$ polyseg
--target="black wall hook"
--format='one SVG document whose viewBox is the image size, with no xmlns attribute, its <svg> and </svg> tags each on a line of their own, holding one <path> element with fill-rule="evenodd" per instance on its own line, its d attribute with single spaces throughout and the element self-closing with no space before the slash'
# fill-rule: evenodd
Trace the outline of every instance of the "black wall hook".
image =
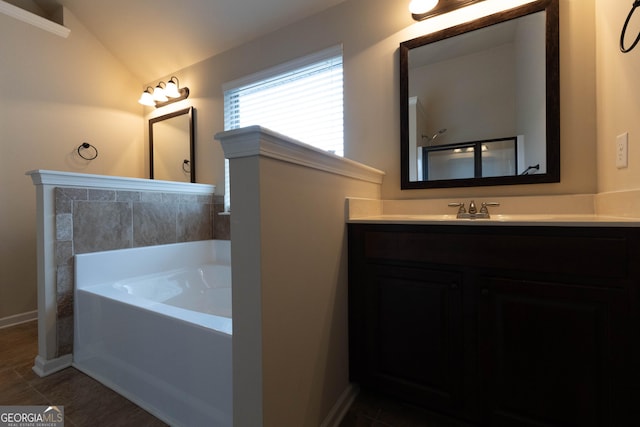
<svg viewBox="0 0 640 427">
<path fill-rule="evenodd" d="M 629 48 L 624 48 L 624 40 L 627 28 L 630 20 L 634 13 L 636 8 L 640 7 L 640 0 L 635 0 L 622 28 L 620 39 L 620 49 L 622 53 L 627 53 L 634 49 L 640 41 L 640 32 L 635 40 Z"/>
<path fill-rule="evenodd" d="M 98 157 L 98 151 L 96 147 L 92 145 L 87 142 L 84 142 L 77 148 L 77 152 L 80 157 L 86 160 L 92 160 Z M 88 154 L 88 156 L 83 154 L 83 151 L 88 149 L 93 149 L 94 152 L 92 156 Z"/>
<path fill-rule="evenodd" d="M 190 165 L 190 161 L 184 158 L 182 166 L 182 170 L 186 173 L 190 173 L 191 171 Z"/>
</svg>

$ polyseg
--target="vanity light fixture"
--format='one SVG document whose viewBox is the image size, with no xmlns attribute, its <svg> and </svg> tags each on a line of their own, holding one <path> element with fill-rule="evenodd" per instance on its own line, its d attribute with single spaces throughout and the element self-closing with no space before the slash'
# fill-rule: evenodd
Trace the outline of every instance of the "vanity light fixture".
<svg viewBox="0 0 640 427">
<path fill-rule="evenodd" d="M 412 15 L 421 15 L 425 14 L 435 8 L 439 2 L 439 0 L 412 0 L 409 5 L 409 9 Z"/>
<path fill-rule="evenodd" d="M 178 89 L 179 85 L 179 81 L 178 81 L 177 77 L 173 76 L 167 83 L 165 87 L 165 95 L 169 98 L 179 98 L 181 95 Z"/>
<path fill-rule="evenodd" d="M 419 21 L 456 10 L 484 0 L 412 0 L 409 6 L 410 11 L 414 20 Z"/>
<path fill-rule="evenodd" d="M 155 88 L 148 86 L 139 98 L 138 102 L 143 105 L 148 106 L 153 106 L 157 108 L 188 98 L 190 92 L 188 87 L 179 87 L 179 79 L 173 75 L 166 84 L 163 81 L 159 82 Z"/>
<path fill-rule="evenodd" d="M 145 90 L 142 94 L 138 101 L 141 104 L 147 106 L 155 106 L 156 104 L 153 98 L 153 88 L 149 86 Z"/>
<path fill-rule="evenodd" d="M 154 101 L 159 102 L 164 102 L 168 101 L 168 99 L 164 92 L 164 87 L 166 86 L 164 82 L 159 82 L 155 88 L 153 92 L 153 97 Z"/>
</svg>

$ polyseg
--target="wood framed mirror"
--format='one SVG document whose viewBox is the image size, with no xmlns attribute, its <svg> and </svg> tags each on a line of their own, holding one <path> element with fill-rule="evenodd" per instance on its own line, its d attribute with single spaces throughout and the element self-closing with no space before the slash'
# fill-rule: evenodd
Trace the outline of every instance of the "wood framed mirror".
<svg viewBox="0 0 640 427">
<path fill-rule="evenodd" d="M 400 43 L 401 189 L 409 189 L 525 184 L 560 182 L 559 17 L 558 0 L 541 0 Z"/>
<path fill-rule="evenodd" d="M 195 182 L 195 141 L 194 122 L 195 110 L 193 106 L 151 119 L 149 119 L 150 179 L 186 182 Z"/>
</svg>

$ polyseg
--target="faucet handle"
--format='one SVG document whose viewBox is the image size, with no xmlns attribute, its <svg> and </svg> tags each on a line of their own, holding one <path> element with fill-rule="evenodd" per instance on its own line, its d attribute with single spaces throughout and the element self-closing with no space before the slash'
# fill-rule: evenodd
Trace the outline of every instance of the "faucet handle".
<svg viewBox="0 0 640 427">
<path fill-rule="evenodd" d="M 448 204 L 449 207 L 458 207 L 458 214 L 465 213 L 466 213 L 466 209 L 465 208 L 464 203 L 460 202 L 453 202 Z"/>
<path fill-rule="evenodd" d="M 500 206 L 500 203 L 498 202 L 483 202 L 481 206 L 480 213 L 488 213 L 488 206 Z"/>
</svg>

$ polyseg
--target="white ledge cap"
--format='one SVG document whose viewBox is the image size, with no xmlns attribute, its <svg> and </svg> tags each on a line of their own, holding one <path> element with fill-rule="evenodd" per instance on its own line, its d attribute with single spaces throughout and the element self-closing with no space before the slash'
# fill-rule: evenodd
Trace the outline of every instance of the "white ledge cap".
<svg viewBox="0 0 640 427">
<path fill-rule="evenodd" d="M 215 192 L 215 186 L 208 184 L 190 183 L 148 179 L 78 173 L 46 170 L 31 170 L 24 174 L 31 176 L 34 185 L 51 185 L 67 187 L 85 187 L 107 189 L 111 188 L 141 191 L 153 191 L 180 192 L 198 194 L 211 194 Z"/>
<path fill-rule="evenodd" d="M 350 177 L 378 184 L 382 183 L 385 172 L 346 158 L 339 156 L 260 126 L 251 126 L 218 133 L 214 137 L 220 141 L 226 158 L 231 159 L 246 157 L 259 156 L 271 158 L 316 169 L 331 173 Z"/>
</svg>

